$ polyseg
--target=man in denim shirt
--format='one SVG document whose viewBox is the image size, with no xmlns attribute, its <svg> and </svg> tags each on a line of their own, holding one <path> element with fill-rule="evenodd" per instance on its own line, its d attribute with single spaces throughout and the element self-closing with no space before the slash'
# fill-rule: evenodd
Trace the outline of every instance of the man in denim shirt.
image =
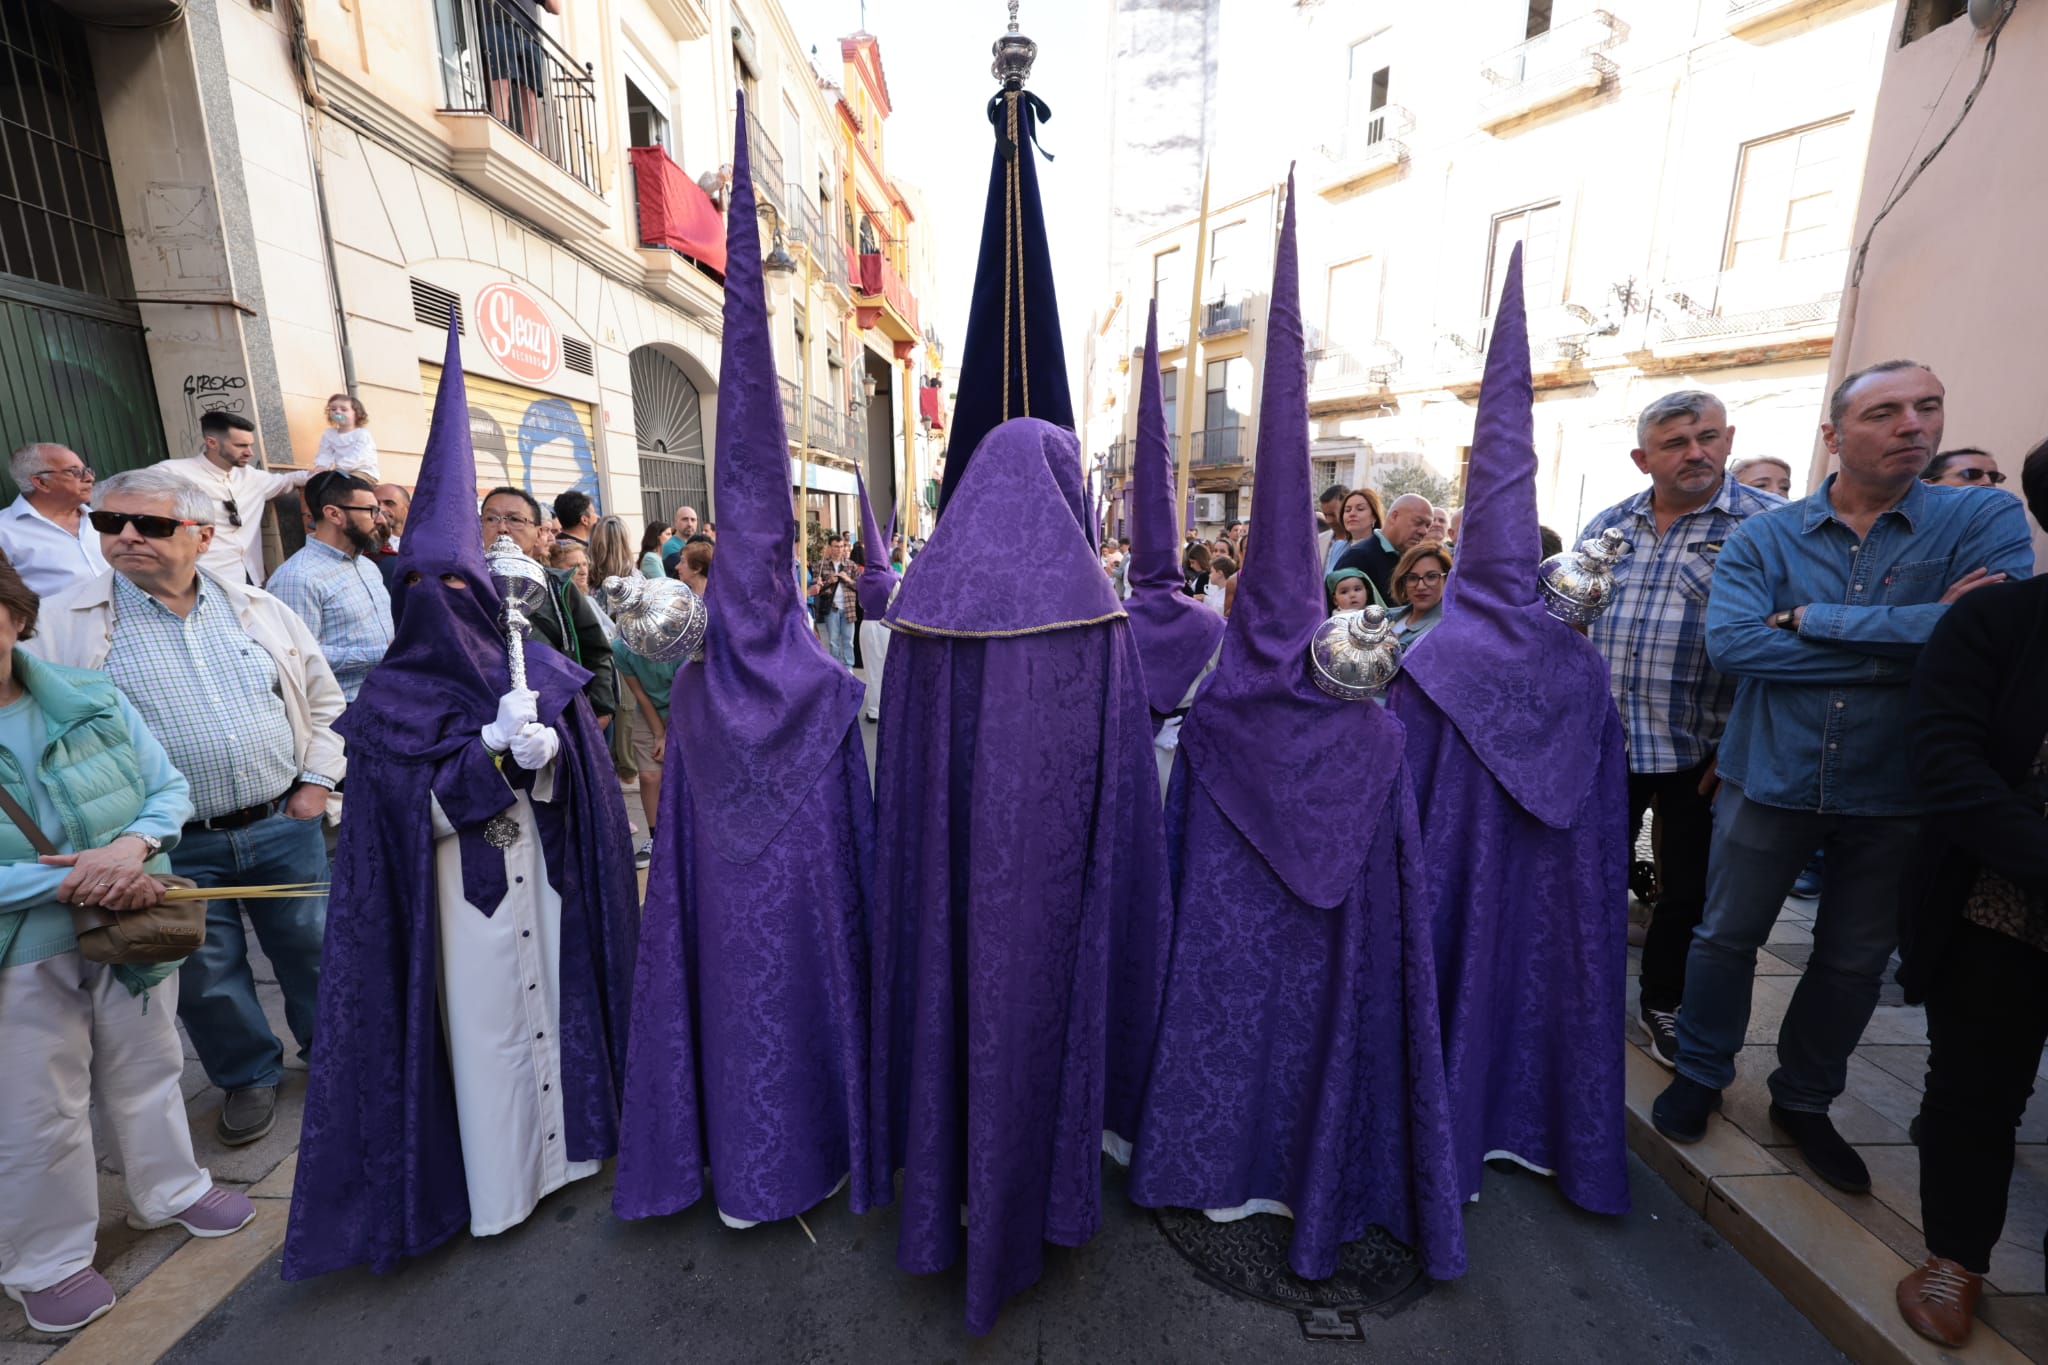
<svg viewBox="0 0 2048 1365">
<path fill-rule="evenodd" d="M 1617 566 L 1615 602 L 1590 625 L 1589 637 L 1609 663 L 1615 699 L 1627 729 L 1631 830 L 1654 800 L 1659 840 L 1659 894 L 1642 952 L 1639 1007 L 1655 1060 L 1672 1067 L 1677 1059 L 1676 1019 L 1680 1008 L 1690 941 L 1704 913 L 1711 837 L 1714 755 L 1733 704 L 1735 682 L 1709 666 L 1705 633 L 1706 606 L 1719 552 L 1745 519 L 1783 505 L 1779 496 L 1739 484 L 1724 471 L 1735 435 L 1721 400 L 1704 391 L 1682 390 L 1658 397 L 1639 415 L 1633 460 L 1652 486 L 1599 513 L 1583 528 L 1582 541 L 1618 528 L 1633 549 Z"/>
<path fill-rule="evenodd" d="M 1698 1141 L 1729 1082 L 1748 1026 L 1755 959 L 1797 875 L 1820 846 L 1830 872 L 1815 919 L 1813 953 L 1781 1025 L 1770 1113 L 1819 1176 L 1847 1192 L 1868 1192 L 1869 1171 L 1826 1116 L 1845 1084 L 1848 1059 L 1871 1016 L 1896 935 L 1899 896 L 1916 838 L 1918 803 L 1904 757 L 1907 686 L 1919 650 L 1950 603 L 1976 587 L 2031 573 L 2029 530 L 2018 500 L 1989 489 L 1947 489 L 1918 482 L 1942 438 L 1944 389 L 1931 370 L 1896 360 L 1853 373 L 1833 392 L 1822 438 L 1840 466 L 1813 495 L 1746 520 L 1720 555 L 1707 614 L 1707 648 L 1714 667 L 1739 681 L 1718 761 L 1725 787 L 1716 805 L 1706 913 L 1688 957 L 1676 1078 L 1652 1107 L 1656 1129 L 1677 1141 Z"/>
</svg>

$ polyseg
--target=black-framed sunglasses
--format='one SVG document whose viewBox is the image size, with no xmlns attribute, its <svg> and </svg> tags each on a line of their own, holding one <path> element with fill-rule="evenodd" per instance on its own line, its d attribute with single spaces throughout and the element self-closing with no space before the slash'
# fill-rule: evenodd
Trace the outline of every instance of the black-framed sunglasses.
<svg viewBox="0 0 2048 1365">
<path fill-rule="evenodd" d="M 243 524 L 236 502 L 233 498 L 223 500 L 223 508 L 229 520 L 230 525 L 235 528 L 241 528 Z"/>
<path fill-rule="evenodd" d="M 181 528 L 200 525 L 195 521 L 157 515 L 94 510 L 89 515 L 89 520 L 94 529 L 102 535 L 119 536 L 130 524 L 145 538 L 161 540 L 170 538 Z"/>
<path fill-rule="evenodd" d="M 1954 470 L 1954 474 L 1966 482 L 1988 482 L 1995 486 L 2003 485 L 2007 480 L 2007 475 L 2001 470 L 1986 470 L 1975 467 L 1967 467 Z"/>
</svg>

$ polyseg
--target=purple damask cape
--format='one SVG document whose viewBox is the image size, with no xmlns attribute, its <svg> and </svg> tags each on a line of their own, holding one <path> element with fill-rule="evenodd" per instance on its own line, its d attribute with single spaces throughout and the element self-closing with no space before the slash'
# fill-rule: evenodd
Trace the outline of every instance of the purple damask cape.
<svg viewBox="0 0 2048 1365">
<path fill-rule="evenodd" d="M 1071 432 L 1034 419 L 1015 419 L 987 436 L 925 549 L 909 567 L 888 619 L 893 632 L 882 705 L 877 796 L 880 852 L 874 944 L 874 1098 L 904 1183 L 898 1263 L 913 1274 L 942 1270 L 965 1255 L 969 1330 L 988 1332 L 1003 1300 L 1039 1278 L 1045 1242 L 1079 1246 L 1100 1226 L 1104 1134 L 1132 1134 L 1152 1049 L 1169 940 L 1171 908 L 1155 761 L 1130 627 L 1088 542 L 1077 444 Z M 1017 546 L 1031 546 L 1036 571 L 1023 591 L 1015 573 Z"/>
<path fill-rule="evenodd" d="M 335 726 L 349 744 L 350 790 L 333 867 L 316 1031 L 283 1264 L 284 1279 L 302 1279 L 361 1263 L 381 1272 L 432 1249 L 468 1225 L 470 1216 L 450 1066 L 440 1014 L 435 848 L 429 798 L 437 798 L 460 840 L 465 895 L 487 915 L 508 895 L 503 855 L 482 837 L 486 821 L 510 808 L 533 774 L 492 760 L 479 737 L 510 685 L 500 601 L 482 555 L 474 461 L 459 342 L 452 330 L 411 516 L 392 580 L 394 643 Z M 555 650 L 528 643 L 527 676 L 541 720 L 560 735 L 552 801 L 532 803 L 551 884 L 561 897 L 560 1036 L 566 1155 L 571 1162 L 607 1158 L 616 1150 L 627 1037 L 637 895 L 627 820 L 605 742 L 581 689 L 589 675 Z"/>
<path fill-rule="evenodd" d="M 1503 1155 L 1555 1176 L 1567 1197 L 1595 1213 L 1627 1211 L 1623 1059 L 1628 841 L 1625 743 L 1602 658 L 1583 635 L 1548 615 L 1541 604 L 1531 373 L 1518 246 L 1504 281 L 1478 406 L 1461 537 L 1441 623 L 1417 644 L 1389 692 L 1389 705 L 1405 726 L 1433 886 L 1445 1054 L 1461 1193 L 1476 1196 L 1486 1158 Z"/>
<path fill-rule="evenodd" d="M 1143 664 L 1145 692 L 1150 710 L 1162 720 L 1180 707 L 1190 687 L 1207 666 L 1224 631 L 1224 618 L 1184 592 L 1172 503 L 1175 478 L 1172 449 L 1164 418 L 1159 370 L 1156 300 L 1149 313 L 1136 419 L 1132 553 L 1128 574 L 1131 593 L 1125 604 Z"/>
<path fill-rule="evenodd" d="M 878 528 L 864 478 L 856 477 L 861 521 L 861 535 L 865 564 L 854 585 L 863 619 L 880 622 L 886 614 L 889 601 L 900 579 L 890 562 L 890 542 Z"/>
<path fill-rule="evenodd" d="M 1333 1274 L 1343 1245 L 1377 1223 L 1415 1247 L 1427 1273 L 1440 1280 L 1464 1273 L 1466 1261 L 1450 1140 L 1422 842 L 1398 722 L 1374 703 L 1338 701 L 1315 688 L 1306 669 L 1310 637 L 1325 616 L 1311 494 L 1305 358 L 1299 304 L 1293 184 L 1290 178 L 1271 295 L 1250 546 L 1217 668 L 1186 719 L 1165 813 L 1178 897 L 1173 946 L 1158 1044 L 1132 1164 L 1131 1197 L 1142 1205 L 1293 1214 L 1290 1265 L 1312 1280 Z"/>
<path fill-rule="evenodd" d="M 847 1180 L 855 1212 L 888 1200 L 891 1170 L 868 1134 L 867 935 L 875 822 L 861 738 L 854 726 L 864 687 L 824 651 L 807 624 L 792 568 L 795 542 L 787 448 L 762 283 L 759 236 L 742 101 L 728 223 L 720 408 L 714 458 L 720 545 L 705 596 L 709 619 L 702 661 L 685 664 L 674 680 L 657 835 L 643 914 L 614 1209 L 625 1218 L 676 1213 L 702 1196 L 707 1165 L 719 1211 L 731 1221 L 763 1222 L 804 1212 Z"/>
</svg>

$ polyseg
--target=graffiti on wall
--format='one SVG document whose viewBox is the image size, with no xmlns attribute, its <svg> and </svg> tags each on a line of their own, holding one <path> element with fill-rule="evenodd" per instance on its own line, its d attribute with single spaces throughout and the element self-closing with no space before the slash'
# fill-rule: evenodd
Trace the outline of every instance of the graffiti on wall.
<svg viewBox="0 0 2048 1365">
<path fill-rule="evenodd" d="M 601 513 L 605 508 L 595 454 L 594 413 L 591 405 L 472 374 L 465 377 L 472 439 L 480 493 L 494 486 L 517 486 L 545 504 L 571 489 L 587 494 Z M 422 361 L 423 399 L 430 412 L 438 389 L 440 366 Z"/>
<path fill-rule="evenodd" d="M 187 448 L 196 448 L 200 440 L 199 421 L 205 414 L 218 411 L 248 416 L 247 379 L 238 375 L 195 374 L 185 376 L 182 387 L 186 403 L 188 421 Z"/>
</svg>

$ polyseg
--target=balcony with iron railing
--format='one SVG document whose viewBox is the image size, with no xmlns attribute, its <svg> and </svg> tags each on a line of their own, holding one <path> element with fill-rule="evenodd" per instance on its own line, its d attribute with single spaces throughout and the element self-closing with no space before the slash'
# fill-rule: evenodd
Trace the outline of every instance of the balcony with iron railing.
<svg viewBox="0 0 2048 1365">
<path fill-rule="evenodd" d="M 1733 35 L 1743 35 L 1755 30 L 1805 17 L 1842 3 L 1844 0 L 1727 0 L 1725 24 L 1728 32 Z"/>
<path fill-rule="evenodd" d="M 1846 249 L 1811 256 L 1733 269 L 1663 284 L 1656 293 L 1652 344 L 1679 344 L 1691 348 L 1722 341 L 1756 344 L 1756 338 L 1778 333 L 1832 334 L 1839 310 L 1847 261 Z"/>
<path fill-rule="evenodd" d="M 811 395 L 810 447 L 847 459 L 856 458 L 855 452 L 848 447 L 846 414 L 833 404 L 816 395 Z"/>
<path fill-rule="evenodd" d="M 1207 428 L 1192 433 L 1192 453 L 1191 464 L 1198 467 L 1230 466 L 1245 463 L 1251 445 L 1246 438 L 1248 429 L 1246 425 L 1240 424 Z"/>
<path fill-rule="evenodd" d="M 1490 319 L 1481 319 L 1466 326 L 1441 332 L 1436 343 L 1433 365 L 1438 377 L 1448 387 L 1455 389 L 1476 384 L 1485 363 L 1492 323 Z M 1533 336 L 1529 344 L 1532 371 L 1539 377 L 1578 367 L 1588 354 L 1590 343 L 1586 334 Z"/>
<path fill-rule="evenodd" d="M 859 274 L 853 285 L 864 316 L 860 320 L 863 328 L 877 326 L 895 342 L 914 343 L 920 339 L 916 299 L 893 265 L 888 252 L 893 242 L 875 242 L 876 250 L 863 252 L 859 257 Z"/>
<path fill-rule="evenodd" d="M 786 186 L 780 217 L 786 244 L 792 251 L 801 249 L 822 260 L 831 244 L 825 238 L 822 219 L 816 207 L 803 192 L 799 184 L 792 182 Z"/>
<path fill-rule="evenodd" d="M 785 181 L 782 157 L 779 150 L 764 128 L 754 111 L 750 108 L 747 113 L 748 147 L 756 197 L 759 202 L 772 204 L 779 212 L 784 210 Z"/>
<path fill-rule="evenodd" d="M 1402 367 L 1402 355 L 1385 341 L 1374 340 L 1357 347 L 1332 346 L 1309 352 L 1311 398 L 1321 399 L 1356 393 L 1384 392 L 1390 388 L 1393 377 Z"/>
<path fill-rule="evenodd" d="M 1334 201 L 1356 194 L 1381 177 L 1396 170 L 1408 160 L 1408 150 L 1403 138 L 1414 129 L 1413 114 L 1399 105 L 1385 105 L 1339 131 L 1331 141 L 1316 148 L 1325 165 L 1312 179 L 1318 193 Z"/>
<path fill-rule="evenodd" d="M 778 378 L 786 440 L 794 446 L 802 443 L 802 396 L 799 384 L 787 378 Z"/>
<path fill-rule="evenodd" d="M 1118 437 L 1111 442 L 1107 455 L 1106 470 L 1109 477 L 1119 479 L 1130 472 L 1131 440 L 1127 437 Z"/>
<path fill-rule="evenodd" d="M 603 224 L 602 205 L 565 202 L 546 178 L 554 173 L 525 161 L 535 153 L 594 197 L 600 194 L 597 139 L 599 124 L 595 78 L 589 63 L 581 63 L 533 18 L 533 7 L 510 0 L 444 0 L 436 8 L 444 119 L 451 133 L 453 168 L 458 176 L 490 196 L 566 235 Z"/>
<path fill-rule="evenodd" d="M 1480 100 L 1479 125 L 1490 130 L 1599 91 L 1615 75 L 1615 64 L 1603 54 L 1622 40 L 1626 31 L 1611 13 L 1598 9 L 1509 48 L 1485 63 L 1481 72 L 1493 89 Z"/>
<path fill-rule="evenodd" d="M 1243 298 L 1233 299 L 1219 297 L 1204 304 L 1201 314 L 1200 336 L 1205 340 L 1250 330 L 1254 317 L 1254 310 L 1249 300 Z"/>
</svg>

